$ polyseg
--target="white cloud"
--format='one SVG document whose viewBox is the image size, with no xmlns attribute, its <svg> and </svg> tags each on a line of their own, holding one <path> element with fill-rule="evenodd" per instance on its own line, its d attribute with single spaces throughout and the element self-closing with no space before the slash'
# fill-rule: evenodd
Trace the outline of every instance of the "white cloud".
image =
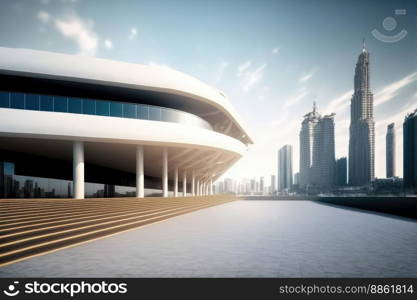
<svg viewBox="0 0 417 300">
<path fill-rule="evenodd" d="M 104 41 L 105 48 L 110 49 L 114 48 L 113 47 L 113 44 L 111 40 L 107 39 Z"/>
<path fill-rule="evenodd" d="M 273 120 L 269 122 L 267 126 L 274 128 L 276 128 L 285 122 L 286 122 L 289 116 L 289 111 L 287 110 L 282 110 L 279 115 L 279 118 L 273 119 Z"/>
<path fill-rule="evenodd" d="M 302 99 L 310 93 L 303 87 L 301 87 L 298 91 L 285 102 L 283 106 L 283 109 L 286 109 L 296 104 Z"/>
<path fill-rule="evenodd" d="M 271 53 L 275 55 L 276 54 L 279 52 L 279 47 L 275 47 L 277 48 L 272 49 Z"/>
<path fill-rule="evenodd" d="M 298 81 L 301 83 L 307 81 L 313 77 L 318 70 L 317 68 L 314 68 L 308 72 L 304 72 L 301 77 L 300 77 Z"/>
<path fill-rule="evenodd" d="M 259 67 L 254 70 L 250 70 L 248 69 L 250 65 L 250 63 L 248 66 L 244 66 L 243 70 L 247 70 L 243 75 L 241 83 L 242 88 L 244 92 L 248 92 L 250 89 L 261 81 L 263 77 L 264 71 L 267 66 L 267 64 L 260 65 Z"/>
<path fill-rule="evenodd" d="M 243 89 L 244 91 L 248 91 L 251 87 L 257 84 L 262 80 L 265 68 L 266 68 L 267 64 L 263 64 L 253 71 L 248 71 L 245 77 L 246 77 L 245 83 L 243 85 Z"/>
<path fill-rule="evenodd" d="M 238 66 L 237 75 L 238 77 L 242 76 L 243 72 L 251 66 L 252 62 L 249 60 L 244 63 Z"/>
<path fill-rule="evenodd" d="M 377 106 L 385 102 L 389 101 L 396 96 L 397 96 L 399 90 L 416 81 L 417 79 L 417 71 L 416 71 L 399 80 L 388 85 L 384 87 L 378 92 L 375 94 L 375 98 L 374 105 Z"/>
<path fill-rule="evenodd" d="M 402 124 L 406 115 L 411 112 L 415 109 L 415 103 L 411 102 L 409 102 L 404 105 L 401 108 L 397 113 L 391 114 L 387 117 L 388 116 L 384 116 L 383 118 L 377 120 L 375 125 L 376 127 L 376 132 L 380 132 L 381 134 L 385 134 L 386 129 L 387 125 L 391 123 L 395 123 L 398 129 Z"/>
<path fill-rule="evenodd" d="M 226 69 L 229 65 L 230 64 L 226 61 L 223 61 L 218 67 L 216 73 L 216 82 L 220 82 Z"/>
<path fill-rule="evenodd" d="M 94 23 L 91 19 L 86 21 L 82 19 L 74 12 L 73 13 L 68 14 L 61 18 L 56 18 L 54 22 L 55 27 L 63 36 L 76 42 L 79 48 L 79 54 L 83 55 L 94 56 L 96 53 L 98 46 L 98 37 L 96 33 L 93 29 Z"/>
<path fill-rule="evenodd" d="M 352 96 L 353 92 L 353 89 L 350 90 L 342 94 L 334 99 L 330 100 L 326 106 L 323 110 L 323 112 L 328 113 L 338 113 L 346 109 L 347 109 L 350 104 L 350 100 Z"/>
<path fill-rule="evenodd" d="M 49 0 L 41 0 L 41 3 L 44 4 L 48 4 L 49 2 Z"/>
<path fill-rule="evenodd" d="M 45 24 L 48 23 L 51 17 L 49 13 L 45 11 L 42 10 L 37 13 L 37 17 L 41 22 Z"/>
<path fill-rule="evenodd" d="M 129 34 L 128 39 L 131 40 L 135 39 L 137 35 L 137 29 L 134 27 L 133 26 L 130 30 Z"/>
</svg>

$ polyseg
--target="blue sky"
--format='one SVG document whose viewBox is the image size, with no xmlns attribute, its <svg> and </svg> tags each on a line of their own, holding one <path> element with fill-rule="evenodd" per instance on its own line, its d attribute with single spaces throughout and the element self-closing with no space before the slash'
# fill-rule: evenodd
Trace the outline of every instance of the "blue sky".
<svg viewBox="0 0 417 300">
<path fill-rule="evenodd" d="M 385 142 L 386 124 L 396 121 L 397 131 L 397 173 L 402 177 L 402 122 L 405 114 L 417 108 L 417 1 L 293 1 L 119 1 L 49 0 L 18 1 L 4 0 L 0 4 L 0 46 L 26 48 L 100 57 L 142 64 L 164 65 L 189 74 L 224 91 L 246 123 L 256 143 L 248 152 L 225 176 L 238 177 L 270 176 L 276 172 L 276 152 L 284 143 L 294 146 L 294 170 L 298 171 L 298 135 L 302 116 L 310 110 L 313 100 L 317 101 L 320 113 L 336 112 L 336 153 L 338 157 L 347 155 L 350 99 L 352 93 L 354 69 L 357 57 L 361 50 L 363 37 L 371 56 L 371 84 L 375 99 L 376 143 L 376 176 L 385 177 Z M 394 44 L 378 40 L 370 32 L 375 29 L 386 35 L 392 36 L 406 29 L 406 37 Z M 382 21 L 391 16 L 398 24 L 392 31 L 384 29 Z M 394 9 L 406 9 L 406 14 L 396 15 Z"/>
</svg>

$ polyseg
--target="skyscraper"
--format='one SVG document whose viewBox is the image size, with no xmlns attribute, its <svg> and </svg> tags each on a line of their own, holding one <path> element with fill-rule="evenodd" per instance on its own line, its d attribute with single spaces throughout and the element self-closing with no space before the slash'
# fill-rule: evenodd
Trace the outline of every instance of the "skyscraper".
<svg viewBox="0 0 417 300">
<path fill-rule="evenodd" d="M 225 193 L 233 193 L 235 192 L 233 179 L 229 178 L 225 178 L 224 181 L 224 187 Z"/>
<path fill-rule="evenodd" d="M 373 116 L 373 95 L 370 89 L 370 83 L 369 54 L 364 45 L 361 54 L 359 55 L 355 70 L 354 85 L 354 93 L 351 100 L 351 117 L 349 147 L 349 184 L 358 186 L 370 183 L 374 178 L 375 127 Z"/>
<path fill-rule="evenodd" d="M 403 124 L 403 165 L 404 187 L 408 190 L 417 189 L 417 125 L 417 108 L 413 113 L 407 115 Z"/>
<path fill-rule="evenodd" d="M 256 191 L 256 186 L 255 181 L 256 181 L 254 178 L 250 180 L 250 191 L 251 193 L 255 193 Z"/>
<path fill-rule="evenodd" d="M 396 164 L 395 157 L 396 153 L 395 148 L 396 146 L 395 125 L 396 124 L 392 123 L 387 126 L 386 141 L 386 176 L 387 178 L 394 177 L 395 175 L 395 170 Z"/>
<path fill-rule="evenodd" d="M 297 171 L 294 175 L 294 185 L 299 185 L 300 181 L 300 173 L 298 172 Z"/>
<path fill-rule="evenodd" d="M 347 184 L 347 158 L 345 157 L 343 157 L 336 160 L 336 185 L 339 186 L 343 186 Z"/>
<path fill-rule="evenodd" d="M 276 192 L 276 177 L 275 175 L 271 175 L 271 186 L 270 184 L 271 190 L 271 194 L 275 194 Z"/>
<path fill-rule="evenodd" d="M 264 192 L 264 177 L 260 177 L 260 187 L 259 189 L 261 194 L 265 193 Z"/>
<path fill-rule="evenodd" d="M 324 188 L 328 188 L 334 185 L 335 181 L 335 152 L 334 117 L 335 113 L 334 114 L 326 115 L 320 118 L 317 126 L 314 138 L 313 156 L 312 173 L 312 178 L 311 179 L 312 183 L 318 187 Z"/>
<path fill-rule="evenodd" d="M 311 171 L 313 160 L 313 156 L 314 138 L 320 117 L 319 113 L 316 110 L 316 105 L 314 101 L 313 107 L 313 111 L 305 115 L 302 123 L 301 130 L 299 135 L 300 143 L 300 184 L 299 182 L 301 188 L 305 188 L 307 185 L 311 184 Z"/>
<path fill-rule="evenodd" d="M 334 114 L 326 115 L 322 117 L 317 111 L 315 102 L 313 106 L 313 111 L 305 115 L 302 124 L 300 134 L 300 188 L 305 189 L 309 186 L 314 186 L 324 188 L 330 188 L 334 183 L 335 161 L 335 147 L 334 124 Z"/>
<path fill-rule="evenodd" d="M 293 182 L 292 158 L 292 146 L 290 145 L 285 145 L 279 149 L 278 154 L 278 185 L 279 191 L 282 191 L 291 189 Z"/>
</svg>

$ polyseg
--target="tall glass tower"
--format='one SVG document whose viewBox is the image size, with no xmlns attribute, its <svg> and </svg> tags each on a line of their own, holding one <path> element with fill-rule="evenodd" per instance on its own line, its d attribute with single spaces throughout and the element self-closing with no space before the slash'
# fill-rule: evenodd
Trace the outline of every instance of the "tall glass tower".
<svg viewBox="0 0 417 300">
<path fill-rule="evenodd" d="M 369 53 L 366 49 L 364 44 L 362 52 L 359 56 L 355 69 L 354 86 L 354 93 L 351 100 L 351 117 L 349 147 L 349 184 L 356 186 L 366 185 L 374 179 L 375 136 L 375 126 L 373 116 L 373 95 L 370 89 L 370 84 Z"/>
<path fill-rule="evenodd" d="M 279 149 L 278 154 L 278 185 L 279 191 L 287 191 L 291 189 L 292 188 L 293 180 L 292 157 L 292 146 L 290 145 L 285 145 Z"/>
<path fill-rule="evenodd" d="M 301 130 L 299 135 L 300 139 L 300 182 L 299 184 L 301 189 L 308 189 L 310 185 L 319 188 L 323 191 L 333 186 L 335 182 L 335 155 L 334 114 L 322 116 L 317 112 L 316 104 L 314 102 L 313 107 L 313 111 L 305 115 L 301 126 Z"/>
<path fill-rule="evenodd" d="M 395 125 L 396 124 L 392 123 L 387 126 L 386 141 L 386 177 L 388 178 L 396 176 L 396 144 Z"/>
<path fill-rule="evenodd" d="M 315 137 L 317 132 L 318 126 L 321 116 L 317 111 L 315 101 L 313 105 L 313 110 L 305 115 L 301 125 L 301 129 L 299 134 L 300 148 L 300 162 L 299 166 L 300 170 L 300 180 L 299 184 L 302 189 L 305 189 L 307 186 L 312 184 L 312 171 L 313 161 L 316 161 L 317 155 L 317 143 L 315 143 Z"/>
<path fill-rule="evenodd" d="M 417 149 L 417 109 L 412 113 L 407 115 L 404 121 L 403 126 L 403 166 L 404 186 L 406 190 L 412 190 L 417 191 L 417 155 L 416 157 Z"/>
</svg>

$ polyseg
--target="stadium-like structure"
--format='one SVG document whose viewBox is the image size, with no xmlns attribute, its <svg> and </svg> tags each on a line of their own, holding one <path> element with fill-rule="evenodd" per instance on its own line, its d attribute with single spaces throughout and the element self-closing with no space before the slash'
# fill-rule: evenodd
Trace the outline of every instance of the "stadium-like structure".
<svg viewBox="0 0 417 300">
<path fill-rule="evenodd" d="M 134 64 L 109 60 L 24 49 L 0 48 L 0 198 L 85 197 L 105 197 L 162 195 L 167 196 L 212 194 L 213 182 L 241 157 L 252 141 L 226 97 L 222 92 L 186 74 L 164 67 Z"/>
</svg>

